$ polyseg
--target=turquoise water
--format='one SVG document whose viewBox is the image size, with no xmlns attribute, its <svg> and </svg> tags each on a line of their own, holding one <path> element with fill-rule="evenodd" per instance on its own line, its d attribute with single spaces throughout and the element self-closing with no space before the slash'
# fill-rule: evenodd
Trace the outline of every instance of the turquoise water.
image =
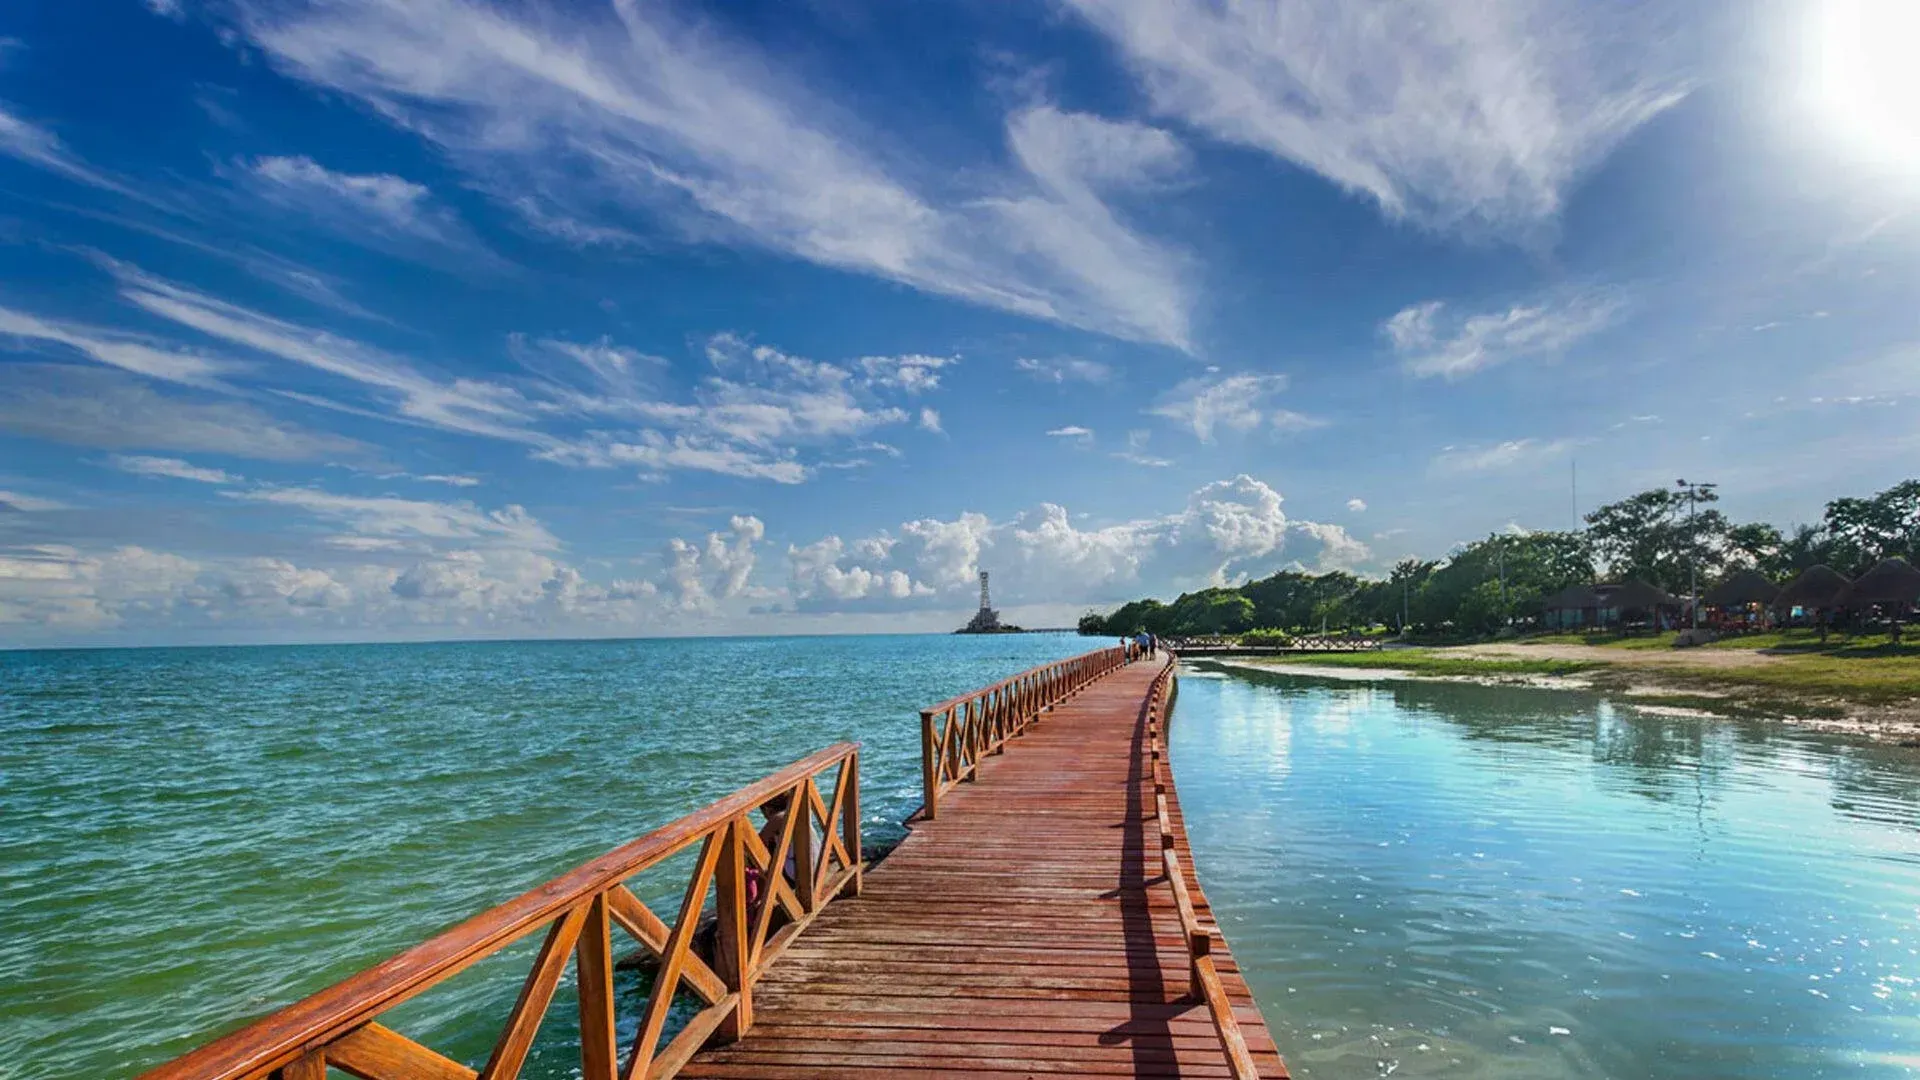
<svg viewBox="0 0 1920 1080">
<path fill-rule="evenodd" d="M 1202 882 L 1291 1067 L 1299 1077 L 1615 1077 L 1619 1078 L 1908 1077 L 1920 1069 L 1920 753 L 1839 743 L 1777 726 L 1654 716 L 1583 693 L 1406 682 L 1359 684 L 1203 669 L 1183 677 L 1170 732 L 1171 756 Z"/>
<path fill-rule="evenodd" d="M 1824 740 L 1777 727 L 1643 715 L 1590 695 L 1439 684 L 1357 684 L 1194 672 L 1183 678 L 1170 738 L 1201 877 L 1291 1064 L 1302 1077 L 1905 1077 L 1920 1065 L 1920 754 Z M 917 707 L 1093 644 L 1068 635 L 978 638 L 887 637 L 0 653 L 0 1080 L 126 1076 L 368 964 L 840 737 L 864 740 L 863 811 L 868 841 L 890 840 L 919 799 Z M 472 1064 L 483 1060 L 525 973 L 532 940 L 391 1014 L 399 1029 Z M 574 1073 L 573 1002 L 563 987 L 524 1075 L 554 1079 Z M 671 911 L 683 882 L 668 866 L 639 890 Z M 631 1025 L 643 987 L 624 973 L 622 1014 Z"/>
<path fill-rule="evenodd" d="M 1071 634 L 472 644 L 0 653 L 0 1079 L 123 1077 L 192 1048 L 207 1037 L 322 986 L 843 737 L 864 741 L 862 808 L 868 842 L 901 836 L 899 821 L 919 803 L 917 708 L 1089 645 Z M 394 1015 L 399 1029 L 463 1060 L 482 1062 L 526 972 L 531 940 L 513 954 L 470 971 Z M 567 1076 L 575 1066 L 571 998 L 562 991 L 525 1076 Z M 685 881 L 663 872 L 642 882 L 642 894 L 671 913 Z"/>
</svg>

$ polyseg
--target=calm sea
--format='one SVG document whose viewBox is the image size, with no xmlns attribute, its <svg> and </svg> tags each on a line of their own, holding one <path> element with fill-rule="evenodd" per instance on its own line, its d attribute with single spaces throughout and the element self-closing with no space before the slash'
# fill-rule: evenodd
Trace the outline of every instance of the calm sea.
<svg viewBox="0 0 1920 1080">
<path fill-rule="evenodd" d="M 121 1078 L 198 1045 L 205 1037 L 342 978 L 459 920 L 842 738 L 863 741 L 862 808 L 868 842 L 900 837 L 899 821 L 920 804 L 918 708 L 1054 658 L 1086 651 L 1089 641 L 1066 634 L 334 646 L 0 653 L 0 1079 Z M 396 1014 L 395 1026 L 453 1056 L 483 1061 L 527 969 L 531 940 L 516 954 L 477 967 Z M 569 1004 L 556 1003 L 525 1076 L 566 1077 L 577 1065 Z M 685 882 L 651 875 L 641 889 L 670 913 Z M 640 1006 L 622 1003 L 629 1024 Z"/>
<path fill-rule="evenodd" d="M 1172 730 L 1174 762 L 1204 884 L 1290 1061 L 1301 1076 L 1727 1077 L 1908 1076 L 1920 1059 L 1920 761 L 1913 752 L 1857 747 L 1770 727 L 1647 716 L 1591 696 L 1530 690 L 1237 677 L 1201 671 L 1184 678 Z M 919 799 L 917 707 L 1094 643 L 1067 634 L 321 647 L 0 654 L 0 1079 L 122 1077 L 364 965 L 841 737 L 863 740 L 863 808 L 869 840 L 889 840 Z M 459 1058 L 484 1060 L 534 941 L 399 1010 L 394 1026 Z M 526 1076 L 565 1077 L 575 1070 L 570 1001 L 556 1002 Z M 679 885 L 668 868 L 641 888 L 670 911 Z M 627 981 L 622 1016 L 638 1013 L 638 983 Z"/>
</svg>

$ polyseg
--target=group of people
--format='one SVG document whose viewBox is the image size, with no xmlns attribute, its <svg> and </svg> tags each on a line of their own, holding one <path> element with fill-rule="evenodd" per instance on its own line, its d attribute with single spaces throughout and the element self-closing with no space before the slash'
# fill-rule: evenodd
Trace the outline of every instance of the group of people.
<svg viewBox="0 0 1920 1080">
<path fill-rule="evenodd" d="M 1157 636 L 1143 630 L 1130 639 L 1122 637 L 1121 644 L 1123 648 L 1130 647 L 1131 651 L 1130 655 L 1134 658 L 1151 658 L 1157 655 L 1158 642 Z"/>
</svg>

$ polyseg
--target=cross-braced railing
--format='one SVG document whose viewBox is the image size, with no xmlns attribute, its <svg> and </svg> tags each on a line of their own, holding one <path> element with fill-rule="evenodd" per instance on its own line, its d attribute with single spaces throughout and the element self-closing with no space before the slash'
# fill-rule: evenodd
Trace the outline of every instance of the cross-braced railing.
<svg viewBox="0 0 1920 1080">
<path fill-rule="evenodd" d="M 936 818 L 940 796 L 962 781 L 974 779 L 982 758 L 1002 751 L 1006 741 L 1021 734 L 1046 711 L 1108 673 L 1125 665 L 1134 650 L 1118 645 L 1036 667 L 995 684 L 922 710 L 922 756 L 925 817 Z"/>
<path fill-rule="evenodd" d="M 1174 690 L 1173 674 L 1176 660 L 1171 650 L 1150 687 L 1147 709 L 1146 748 L 1149 756 L 1148 771 L 1153 783 L 1156 821 L 1161 851 L 1161 870 L 1173 895 L 1190 963 L 1191 994 L 1206 1004 L 1234 1080 L 1258 1080 L 1259 1076 L 1212 956 L 1213 929 L 1200 921 L 1177 849 L 1177 842 L 1169 806 L 1172 777 L 1166 751 L 1165 731 Z"/>
<path fill-rule="evenodd" d="M 570 961 L 577 971 L 582 1080 L 658 1080 L 675 1075 L 707 1041 L 737 1039 L 753 1024 L 753 985 L 828 901 L 861 889 L 857 743 L 834 745 L 348 979 L 143 1075 L 144 1080 L 325 1080 L 329 1066 L 369 1080 L 515 1080 Z M 488 956 L 544 929 L 545 936 L 516 1002 L 485 1064 L 478 1072 L 379 1023 L 379 1016 Z M 613 930 L 617 927 L 658 960 L 656 975 L 630 1046 L 616 1045 Z M 626 883 L 636 875 L 694 847 L 699 851 L 672 925 L 651 910 Z M 675 993 L 684 986 L 701 1002 L 701 1008 L 662 1046 Z M 837 769 L 832 796 L 823 798 L 818 780 Z M 709 894 L 714 894 L 712 931 L 702 928 Z"/>
</svg>

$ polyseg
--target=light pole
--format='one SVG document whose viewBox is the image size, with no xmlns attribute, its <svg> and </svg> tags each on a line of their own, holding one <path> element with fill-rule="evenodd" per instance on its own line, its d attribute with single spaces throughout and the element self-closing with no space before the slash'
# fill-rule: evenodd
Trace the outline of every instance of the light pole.
<svg viewBox="0 0 1920 1080">
<path fill-rule="evenodd" d="M 1695 522 L 1696 503 L 1704 493 L 1710 493 L 1718 484 L 1705 482 L 1690 483 L 1682 478 L 1675 483 L 1687 494 L 1689 508 L 1689 545 L 1688 550 L 1689 574 L 1689 603 L 1691 615 L 1691 626 L 1696 631 L 1699 627 L 1699 609 L 1697 585 L 1697 554 L 1698 540 Z"/>
</svg>

